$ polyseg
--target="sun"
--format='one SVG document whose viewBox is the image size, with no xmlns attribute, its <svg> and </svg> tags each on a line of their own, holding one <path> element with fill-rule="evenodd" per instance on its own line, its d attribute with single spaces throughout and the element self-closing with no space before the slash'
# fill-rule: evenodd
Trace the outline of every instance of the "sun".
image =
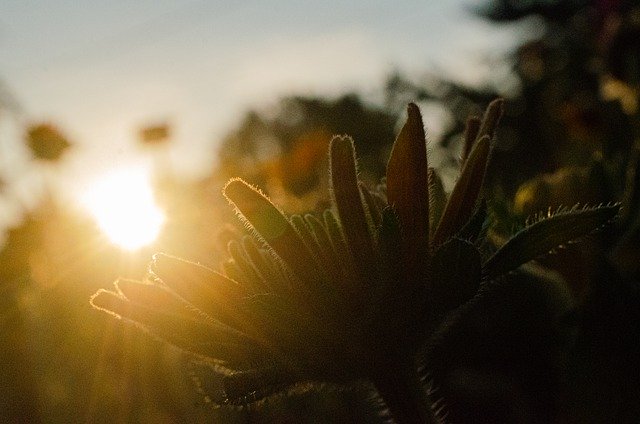
<svg viewBox="0 0 640 424">
<path fill-rule="evenodd" d="M 164 224 L 165 216 L 155 201 L 148 171 L 144 167 L 136 168 L 122 168 L 108 172 L 97 178 L 84 192 L 81 197 L 81 203 L 93 216 L 101 229 L 113 243 L 126 250 L 135 250 L 152 243 L 156 240 Z"/>
</svg>

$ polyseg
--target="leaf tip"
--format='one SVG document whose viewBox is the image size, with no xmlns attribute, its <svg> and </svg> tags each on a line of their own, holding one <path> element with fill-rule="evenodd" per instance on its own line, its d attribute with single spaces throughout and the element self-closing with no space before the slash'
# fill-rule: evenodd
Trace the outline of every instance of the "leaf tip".
<svg viewBox="0 0 640 424">
<path fill-rule="evenodd" d="M 231 203 L 233 203 L 232 197 L 245 187 L 253 188 L 245 181 L 239 177 L 234 177 L 229 180 L 224 186 L 222 190 L 223 196 Z"/>
<path fill-rule="evenodd" d="M 91 306 L 95 309 L 109 314 L 118 319 L 122 319 L 122 316 L 114 311 L 117 302 L 121 304 L 129 301 L 127 301 L 122 294 L 107 290 L 103 289 L 100 289 L 90 297 L 89 302 Z"/>
</svg>

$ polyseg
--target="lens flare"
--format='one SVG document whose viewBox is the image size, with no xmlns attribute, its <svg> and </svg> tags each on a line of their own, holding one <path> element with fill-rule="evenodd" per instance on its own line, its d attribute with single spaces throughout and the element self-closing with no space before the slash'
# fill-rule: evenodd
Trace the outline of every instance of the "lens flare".
<svg viewBox="0 0 640 424">
<path fill-rule="evenodd" d="M 155 201 L 148 171 L 143 168 L 124 168 L 111 171 L 96 179 L 82 195 L 81 202 L 86 209 L 92 214 L 100 228 L 113 243 L 127 250 L 135 250 L 152 243 L 157 239 L 165 220 L 165 216 L 157 205 Z"/>
</svg>

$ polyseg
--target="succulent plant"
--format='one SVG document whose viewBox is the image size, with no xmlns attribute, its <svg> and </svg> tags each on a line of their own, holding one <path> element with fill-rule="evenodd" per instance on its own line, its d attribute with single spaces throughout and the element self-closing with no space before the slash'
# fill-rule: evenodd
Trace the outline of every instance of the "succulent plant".
<svg viewBox="0 0 640 424">
<path fill-rule="evenodd" d="M 230 398 L 269 385 L 284 385 L 299 381 L 325 381 L 343 383 L 361 380 L 372 382 L 397 422 L 437 422 L 438 405 L 432 405 L 418 372 L 417 355 L 445 315 L 474 296 L 482 283 L 510 272 L 559 245 L 584 236 L 612 219 L 619 209 L 615 206 L 572 210 L 538 221 L 515 235 L 486 259 L 478 248 L 486 223 L 486 208 L 481 196 L 485 169 L 490 156 L 495 128 L 502 111 L 502 100 L 491 102 L 483 119 L 469 120 L 461 175 L 447 197 L 437 174 L 428 164 L 426 139 L 419 107 L 409 104 L 408 117 L 394 144 L 388 164 L 385 183 L 371 190 L 359 182 L 353 141 L 347 136 L 335 137 L 330 144 L 330 179 L 332 207 L 322 215 L 286 216 L 264 194 L 240 179 L 230 180 L 223 193 L 252 234 L 229 244 L 230 260 L 225 263 L 222 272 L 164 254 L 155 254 L 145 281 L 117 280 L 114 291 L 99 290 L 90 300 L 95 307 L 134 322 L 179 347 L 230 371 L 224 382 Z"/>
</svg>

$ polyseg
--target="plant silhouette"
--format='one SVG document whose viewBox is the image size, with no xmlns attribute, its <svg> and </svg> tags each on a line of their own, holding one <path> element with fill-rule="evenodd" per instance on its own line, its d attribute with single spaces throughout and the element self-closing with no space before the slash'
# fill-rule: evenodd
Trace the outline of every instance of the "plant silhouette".
<svg viewBox="0 0 640 424">
<path fill-rule="evenodd" d="M 482 120 L 469 120 L 461 173 L 450 195 L 445 194 L 436 171 L 429 167 L 424 127 L 418 105 L 409 104 L 407 120 L 394 143 L 383 184 L 371 190 L 359 182 L 353 141 L 347 136 L 334 137 L 330 144 L 330 183 L 333 206 L 320 217 L 313 215 L 287 217 L 261 192 L 238 178 L 230 180 L 223 193 L 252 234 L 229 244 L 230 257 L 222 273 L 169 255 L 155 254 L 145 281 L 117 280 L 114 291 L 99 290 L 90 301 L 97 308 L 138 324 L 157 336 L 220 367 L 230 370 L 224 381 L 229 400 L 269 386 L 277 388 L 299 381 L 324 381 L 348 384 L 359 379 L 372 382 L 397 423 L 438 422 L 442 401 L 431 402 L 427 395 L 428 382 L 422 381 L 418 368 L 418 355 L 445 315 L 475 296 L 480 286 L 561 245 L 585 236 L 613 219 L 619 210 L 617 204 L 587 209 L 573 208 L 535 222 L 513 236 L 491 255 L 484 255 L 480 249 L 487 225 L 486 202 L 482 200 L 484 174 L 491 154 L 496 126 L 502 113 L 502 100 L 491 102 Z"/>
</svg>

